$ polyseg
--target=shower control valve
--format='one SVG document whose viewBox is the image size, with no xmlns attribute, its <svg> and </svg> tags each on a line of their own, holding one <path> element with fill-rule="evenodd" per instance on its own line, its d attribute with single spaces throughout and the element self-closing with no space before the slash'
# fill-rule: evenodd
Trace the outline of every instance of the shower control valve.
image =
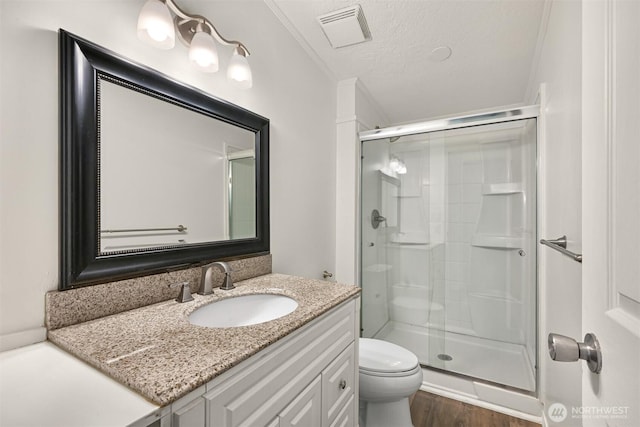
<svg viewBox="0 0 640 427">
<path fill-rule="evenodd" d="M 386 219 L 385 217 L 381 215 L 379 211 L 376 209 L 374 209 L 371 214 L 371 224 L 373 229 L 378 229 L 380 223 L 384 222 L 386 227 L 387 226 Z"/>
</svg>

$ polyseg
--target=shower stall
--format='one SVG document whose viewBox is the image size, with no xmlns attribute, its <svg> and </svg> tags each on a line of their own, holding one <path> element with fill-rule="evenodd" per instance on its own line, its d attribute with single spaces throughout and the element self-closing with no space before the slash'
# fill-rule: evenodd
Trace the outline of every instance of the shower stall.
<svg viewBox="0 0 640 427">
<path fill-rule="evenodd" d="M 362 335 L 393 342 L 414 352 L 425 367 L 532 393 L 536 391 L 536 266 L 536 106 L 518 109 L 362 132 L 360 274 L 362 289 Z"/>
</svg>

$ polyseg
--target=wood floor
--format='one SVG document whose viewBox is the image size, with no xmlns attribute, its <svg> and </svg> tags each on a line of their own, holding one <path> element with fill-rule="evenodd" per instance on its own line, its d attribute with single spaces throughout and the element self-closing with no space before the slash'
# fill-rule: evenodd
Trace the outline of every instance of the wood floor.
<svg viewBox="0 0 640 427">
<path fill-rule="evenodd" d="M 506 415 L 465 403 L 422 391 L 418 391 L 411 399 L 411 414 L 414 427 L 540 427 L 539 424 Z"/>
</svg>

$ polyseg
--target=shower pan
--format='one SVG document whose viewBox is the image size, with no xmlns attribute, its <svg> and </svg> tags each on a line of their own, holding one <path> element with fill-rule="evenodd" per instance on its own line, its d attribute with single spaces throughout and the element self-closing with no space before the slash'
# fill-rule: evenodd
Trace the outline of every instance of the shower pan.
<svg viewBox="0 0 640 427">
<path fill-rule="evenodd" d="M 536 391 L 536 182 L 536 106 L 519 109 L 371 131 L 362 133 L 361 204 L 361 238 L 362 336 L 387 340 L 415 352 L 422 366 L 532 393 Z M 405 166 L 401 169 L 394 167 L 399 161 Z"/>
</svg>

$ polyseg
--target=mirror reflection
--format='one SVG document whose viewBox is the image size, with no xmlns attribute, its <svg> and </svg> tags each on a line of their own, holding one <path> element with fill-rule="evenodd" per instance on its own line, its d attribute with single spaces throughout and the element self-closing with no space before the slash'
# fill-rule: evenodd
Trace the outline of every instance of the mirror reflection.
<svg viewBox="0 0 640 427">
<path fill-rule="evenodd" d="M 146 250 L 158 247 L 176 246 L 256 237 L 256 212 L 255 133 L 192 111 L 100 77 L 99 82 L 100 99 L 99 202 L 100 214 L 100 253 L 104 254 Z"/>
<path fill-rule="evenodd" d="M 230 239 L 238 239 L 255 237 L 255 203 L 256 195 L 254 183 L 255 181 L 255 159 L 254 150 L 245 150 L 232 153 L 227 156 L 228 161 L 229 179 L 229 235 Z"/>
</svg>

